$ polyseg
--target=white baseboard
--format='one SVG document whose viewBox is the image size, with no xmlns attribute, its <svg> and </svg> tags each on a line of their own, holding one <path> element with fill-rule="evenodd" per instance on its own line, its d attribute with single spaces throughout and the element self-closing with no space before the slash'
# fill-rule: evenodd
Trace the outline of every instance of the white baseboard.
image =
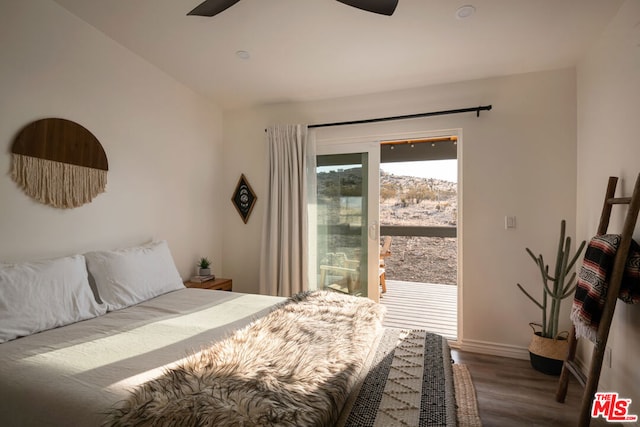
<svg viewBox="0 0 640 427">
<path fill-rule="evenodd" d="M 518 346 L 475 340 L 463 340 L 462 342 L 458 342 L 456 347 L 463 351 L 513 358 L 518 359 L 529 360 L 529 352 L 527 348 Z"/>
</svg>

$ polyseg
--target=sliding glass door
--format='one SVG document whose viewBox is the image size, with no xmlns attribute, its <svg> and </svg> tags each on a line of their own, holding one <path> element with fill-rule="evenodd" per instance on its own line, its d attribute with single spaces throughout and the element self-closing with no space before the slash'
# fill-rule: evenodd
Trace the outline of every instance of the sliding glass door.
<svg viewBox="0 0 640 427">
<path fill-rule="evenodd" d="M 318 289 L 327 289 L 348 294 L 368 297 L 377 301 L 379 297 L 378 285 L 379 241 L 379 145 L 375 143 L 341 144 L 331 144 L 323 145 L 319 141 L 316 171 L 315 239 L 309 239 L 315 247 L 310 252 L 315 252 L 315 263 L 316 285 Z"/>
</svg>

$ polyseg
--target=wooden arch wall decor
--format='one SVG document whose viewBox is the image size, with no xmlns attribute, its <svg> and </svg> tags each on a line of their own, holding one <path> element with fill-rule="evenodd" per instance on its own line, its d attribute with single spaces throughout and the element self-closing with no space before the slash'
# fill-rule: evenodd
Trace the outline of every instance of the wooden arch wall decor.
<svg viewBox="0 0 640 427">
<path fill-rule="evenodd" d="M 48 118 L 35 121 L 25 126 L 17 135 L 12 146 L 12 179 L 31 197 L 40 202 L 58 208 L 74 208 L 90 202 L 99 194 L 105 191 L 107 179 L 108 163 L 103 147 L 93 134 L 81 125 L 69 120 L 57 118 Z"/>
</svg>

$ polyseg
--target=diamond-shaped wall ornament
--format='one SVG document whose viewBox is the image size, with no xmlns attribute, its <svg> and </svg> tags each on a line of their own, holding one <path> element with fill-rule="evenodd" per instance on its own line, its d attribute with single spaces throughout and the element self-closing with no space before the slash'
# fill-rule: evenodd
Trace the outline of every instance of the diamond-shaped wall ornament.
<svg viewBox="0 0 640 427">
<path fill-rule="evenodd" d="M 231 200 L 236 208 L 242 219 L 245 224 L 248 222 L 249 217 L 257 199 L 257 198 L 243 173 L 241 175 Z"/>
</svg>

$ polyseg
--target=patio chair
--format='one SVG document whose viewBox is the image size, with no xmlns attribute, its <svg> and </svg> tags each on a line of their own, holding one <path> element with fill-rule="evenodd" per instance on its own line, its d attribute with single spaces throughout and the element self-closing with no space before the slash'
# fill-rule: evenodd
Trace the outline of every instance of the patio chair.
<svg viewBox="0 0 640 427">
<path fill-rule="evenodd" d="M 382 293 L 386 293 L 386 288 L 385 259 L 389 257 L 391 254 L 390 248 L 392 239 L 391 236 L 384 236 L 383 244 L 380 249 L 379 262 L 379 281 L 382 289 Z"/>
<path fill-rule="evenodd" d="M 327 259 L 328 263 L 320 265 L 320 286 L 324 289 L 328 289 L 352 295 L 358 295 L 362 293 L 360 288 L 359 265 L 359 261 L 348 259 L 344 253 L 329 253 Z"/>
</svg>

